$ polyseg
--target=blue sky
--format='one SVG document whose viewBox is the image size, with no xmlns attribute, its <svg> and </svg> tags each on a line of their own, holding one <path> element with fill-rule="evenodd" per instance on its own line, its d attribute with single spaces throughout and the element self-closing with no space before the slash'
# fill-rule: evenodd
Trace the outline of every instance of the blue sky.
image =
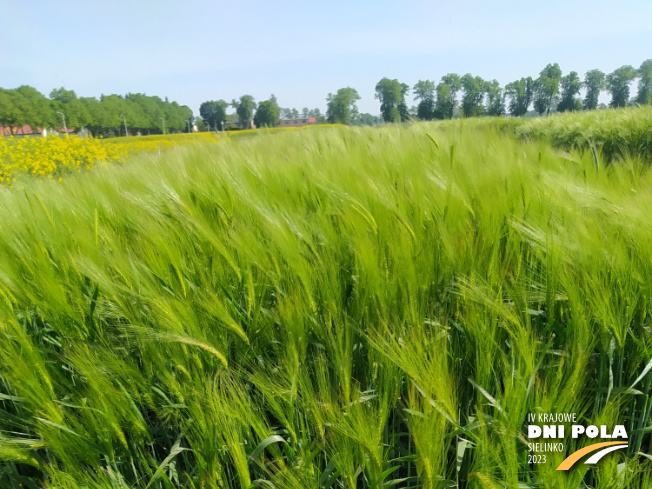
<svg viewBox="0 0 652 489">
<path fill-rule="evenodd" d="M 113 93 L 140 92 L 169 98 L 191 107 L 197 116 L 200 102 L 215 99 L 231 100 L 250 93 L 259 102 L 274 93 L 283 107 L 318 107 L 324 112 L 326 95 L 344 86 L 356 87 L 362 98 L 358 105 L 361 111 L 379 114 L 379 106 L 373 95 L 376 82 L 385 76 L 413 85 L 420 79 L 438 80 L 447 72 L 468 73 L 506 83 L 524 76 L 535 76 L 548 62 L 558 62 L 564 73 L 598 68 L 608 72 L 626 63 L 638 67 L 642 61 L 652 57 L 652 0 L 576 0 L 535 2 L 509 0 L 429 1 L 413 0 L 393 1 L 245 1 L 241 2 L 146 0 L 100 2 L 71 0 L 19 2 L 14 0 L 0 0 L 0 86 L 9 89 L 26 83 L 46 94 L 60 86 L 75 90 L 79 97 Z"/>
</svg>

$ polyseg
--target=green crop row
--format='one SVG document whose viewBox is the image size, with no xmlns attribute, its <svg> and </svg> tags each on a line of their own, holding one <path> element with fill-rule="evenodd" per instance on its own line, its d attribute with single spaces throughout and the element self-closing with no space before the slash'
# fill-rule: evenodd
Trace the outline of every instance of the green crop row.
<svg viewBox="0 0 652 489">
<path fill-rule="evenodd" d="M 317 128 L 172 149 L 159 156 L 142 155 L 119 167 L 106 166 L 68 177 L 62 183 L 27 181 L 18 188 L 0 188 L 0 487 L 7 488 L 445 488 L 539 488 L 650 487 L 652 312 L 652 175 L 644 159 L 625 156 L 619 164 L 596 168 L 591 151 L 564 153 L 549 145 L 459 123 L 453 131 L 435 123 L 379 128 Z M 607 456 L 596 466 L 579 464 L 568 472 L 555 471 L 558 464 L 584 442 L 567 439 L 563 453 L 549 453 L 547 464 L 528 464 L 527 413 L 575 412 L 583 424 L 625 425 L 630 446 Z"/>
</svg>

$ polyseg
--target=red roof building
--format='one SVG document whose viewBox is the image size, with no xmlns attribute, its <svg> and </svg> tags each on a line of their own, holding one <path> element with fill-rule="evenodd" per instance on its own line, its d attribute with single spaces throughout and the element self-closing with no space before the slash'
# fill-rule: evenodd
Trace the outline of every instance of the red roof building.
<svg viewBox="0 0 652 489">
<path fill-rule="evenodd" d="M 281 120 L 278 127 L 301 127 L 309 125 L 313 125 L 316 124 L 316 117 L 308 117 L 306 118 L 302 118 L 285 120 Z"/>
<path fill-rule="evenodd" d="M 38 127 L 34 131 L 29 125 L 25 125 L 21 127 L 16 127 L 0 126 L 0 136 L 15 136 L 19 137 L 28 136 L 46 136 L 53 131 L 49 130 Z M 60 133 L 65 134 L 64 128 L 57 128 L 56 132 Z M 74 129 L 68 128 L 68 133 L 70 134 L 74 132 Z"/>
</svg>

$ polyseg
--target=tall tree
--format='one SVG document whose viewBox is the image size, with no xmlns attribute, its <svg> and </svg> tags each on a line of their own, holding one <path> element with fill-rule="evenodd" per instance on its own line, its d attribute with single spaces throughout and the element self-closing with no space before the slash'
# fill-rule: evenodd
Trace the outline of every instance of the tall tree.
<svg viewBox="0 0 652 489">
<path fill-rule="evenodd" d="M 401 121 L 406 121 L 410 118 L 410 114 L 407 105 L 407 97 L 409 93 L 410 87 L 406 83 L 401 83 L 400 86 L 401 99 L 397 107 Z"/>
<path fill-rule="evenodd" d="M 448 87 L 448 90 L 443 89 L 439 91 L 439 85 L 437 92 L 437 102 L 441 109 L 445 109 L 445 112 L 441 113 L 442 117 L 440 118 L 448 119 L 452 119 L 454 113 L 456 102 L 456 95 L 462 86 L 460 76 L 454 73 L 450 73 L 442 77 L 442 83 Z M 445 92 L 448 92 L 448 99 L 447 101 L 439 99 L 439 95 Z"/>
<path fill-rule="evenodd" d="M 278 125 L 279 121 L 279 109 L 276 103 L 272 100 L 267 100 L 259 103 L 253 121 L 256 127 L 274 127 Z"/>
<path fill-rule="evenodd" d="M 419 101 L 417 108 L 417 117 L 422 120 L 431 120 L 434 118 L 435 106 L 435 82 L 428 80 L 419 80 L 413 87 L 414 98 Z"/>
<path fill-rule="evenodd" d="M 473 117 L 482 115 L 484 109 L 483 105 L 483 101 L 486 89 L 486 83 L 481 77 L 475 77 L 468 73 L 461 78 L 461 84 L 463 92 L 462 99 L 462 110 L 464 117 Z"/>
<path fill-rule="evenodd" d="M 48 128 L 55 124 L 55 115 L 50 104 L 50 101 L 41 93 L 31 86 L 24 85 L 17 88 L 16 92 L 22 96 L 30 107 L 32 115 L 31 120 L 27 123 L 34 129 L 39 128 Z"/>
<path fill-rule="evenodd" d="M 508 97 L 510 97 L 509 107 L 509 111 L 512 116 L 519 117 L 525 115 L 527 112 L 531 103 L 533 95 L 533 85 L 534 83 L 531 77 L 527 77 L 510 83 L 505 86 L 505 92 Z"/>
<path fill-rule="evenodd" d="M 637 77 L 637 71 L 630 65 L 624 65 L 610 73 L 606 78 L 606 84 L 607 90 L 611 93 L 612 99 L 610 103 L 610 107 L 625 107 L 629 101 L 630 87 L 630 83 Z"/>
<path fill-rule="evenodd" d="M 52 101 L 52 107 L 54 111 L 58 111 L 65 114 L 66 121 L 69 128 L 78 128 L 87 125 L 90 121 L 90 116 L 83 105 L 78 99 L 74 91 L 72 90 L 66 90 L 64 87 L 52 90 L 50 94 L 50 98 Z"/>
<path fill-rule="evenodd" d="M 240 129 L 246 129 L 251 128 L 253 117 L 253 113 L 256 107 L 255 99 L 250 95 L 242 95 L 238 101 L 234 99 L 231 104 L 234 109 L 235 109 L 239 119 L 239 125 Z"/>
<path fill-rule="evenodd" d="M 206 101 L 201 104 L 199 110 L 200 115 L 208 126 L 216 130 L 221 130 L 225 122 L 226 124 L 226 110 L 229 104 L 223 100 L 219 100 L 217 101 Z"/>
<path fill-rule="evenodd" d="M 0 125 L 10 127 L 13 135 L 18 131 L 16 130 L 24 125 L 29 125 L 33 122 L 35 115 L 30 105 L 24 97 L 15 90 L 8 90 L 0 88 Z"/>
<path fill-rule="evenodd" d="M 578 73 L 572 70 L 567 76 L 561 78 L 561 100 L 556 109 L 561 112 L 570 111 L 578 111 L 582 109 L 582 103 L 576 97 L 579 93 L 582 85 Z"/>
<path fill-rule="evenodd" d="M 162 101 L 157 97 L 151 97 L 141 93 L 131 94 L 127 94 L 127 99 L 138 107 L 141 113 L 137 115 L 136 120 L 130 122 L 130 126 L 144 133 L 158 132 L 163 133 L 164 128 L 167 130 L 165 126 L 165 113 L 162 106 Z"/>
<path fill-rule="evenodd" d="M 341 88 L 335 94 L 329 93 L 327 97 L 327 111 L 326 115 L 329 122 L 331 123 L 350 124 L 352 120 L 357 119 L 358 113 L 356 102 L 361 99 L 355 88 L 347 87 Z"/>
<path fill-rule="evenodd" d="M 452 118 L 454 107 L 454 98 L 451 94 L 451 87 L 441 81 L 436 88 L 436 100 L 435 105 L 434 118 L 439 119 L 448 119 Z"/>
<path fill-rule="evenodd" d="M 541 116 L 544 112 L 549 115 L 552 109 L 554 96 L 559 92 L 559 85 L 562 73 L 558 63 L 549 64 L 541 71 L 539 76 L 534 85 L 534 107 Z"/>
<path fill-rule="evenodd" d="M 78 99 L 84 106 L 88 114 L 90 119 L 87 125 L 88 129 L 96 136 L 103 134 L 105 126 L 104 123 L 106 116 L 103 104 L 95 97 L 82 97 Z"/>
<path fill-rule="evenodd" d="M 123 120 L 119 115 L 125 115 L 126 108 L 124 98 L 116 94 L 112 94 L 110 95 L 102 95 L 100 99 L 100 103 L 102 107 L 103 115 L 103 119 L 101 123 L 104 132 L 113 135 L 124 135 Z M 165 118 L 169 120 L 169 116 Z"/>
<path fill-rule="evenodd" d="M 638 93 L 636 101 L 640 104 L 644 105 L 648 105 L 652 104 L 652 59 L 646 59 L 641 65 L 638 71 L 639 79 Z"/>
<path fill-rule="evenodd" d="M 391 79 L 384 77 L 376 84 L 375 91 L 375 98 L 381 102 L 380 110 L 384 121 L 388 123 L 401 122 L 401 116 L 398 107 L 401 101 L 402 95 L 401 85 L 397 79 Z"/>
<path fill-rule="evenodd" d="M 597 107 L 600 93 L 605 87 L 605 75 L 601 70 L 596 69 L 586 72 L 583 84 L 586 89 L 585 97 L 583 103 L 584 110 L 595 110 Z"/>
<path fill-rule="evenodd" d="M 490 116 L 502 116 L 505 112 L 505 98 L 503 94 L 503 91 L 498 81 L 494 79 L 490 82 L 487 82 L 485 86 L 486 96 L 486 113 Z"/>
</svg>

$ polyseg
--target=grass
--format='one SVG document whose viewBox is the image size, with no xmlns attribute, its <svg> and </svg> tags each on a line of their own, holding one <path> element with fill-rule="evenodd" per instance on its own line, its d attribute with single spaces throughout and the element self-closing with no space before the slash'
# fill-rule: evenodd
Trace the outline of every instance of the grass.
<svg viewBox="0 0 652 489">
<path fill-rule="evenodd" d="M 577 113 L 557 113 L 548 117 L 522 118 L 475 118 L 464 120 L 439 122 L 438 128 L 445 131 L 450 130 L 461 124 L 467 127 L 473 127 L 480 130 L 487 129 L 491 131 L 499 130 L 506 134 L 513 134 L 521 140 L 544 141 L 553 146 L 570 151 L 576 149 L 599 152 L 605 163 L 626 159 L 630 156 L 634 158 L 642 158 L 649 162 L 652 158 L 652 106 L 602 110 Z"/>
<path fill-rule="evenodd" d="M 0 138 L 0 186 L 13 186 L 18 180 L 35 178 L 57 180 L 72 173 L 79 173 L 93 169 L 97 164 L 122 163 L 141 153 L 159 153 L 173 147 L 220 142 L 225 139 L 237 139 L 299 129 L 292 127 L 282 128 L 278 127 L 224 132 L 219 133 L 209 132 L 188 134 L 184 133 L 161 135 L 135 136 L 103 139 L 52 136 L 45 138 L 38 137 L 22 138 Z M 317 126 L 307 126 L 303 129 L 328 126 L 327 124 Z"/>
<path fill-rule="evenodd" d="M 592 151 L 561 151 L 543 140 L 521 140 L 495 127 L 437 123 L 383 128 L 314 128 L 170 150 L 160 156 L 142 155 L 119 167 L 106 166 L 66 178 L 63 183 L 28 181 L 0 193 L 0 487 L 69 488 L 249 488 L 338 488 L 651 487 L 650 446 L 652 375 L 644 375 L 651 357 L 652 261 L 652 179 L 647 158 L 630 154 L 616 164 L 597 166 Z M 552 464 L 528 465 L 525 425 L 528 412 L 575 412 L 585 423 L 627 426 L 629 448 L 609 455 L 596 468 L 580 464 L 568 473 L 554 471 L 566 454 L 548 454 Z M 566 453 L 581 447 L 570 442 Z"/>
</svg>

